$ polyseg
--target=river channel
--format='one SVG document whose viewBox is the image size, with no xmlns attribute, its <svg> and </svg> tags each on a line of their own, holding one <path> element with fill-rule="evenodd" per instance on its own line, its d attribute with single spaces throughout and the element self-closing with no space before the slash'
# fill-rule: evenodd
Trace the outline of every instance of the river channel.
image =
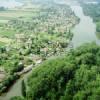
<svg viewBox="0 0 100 100">
<path fill-rule="evenodd" d="M 79 24 L 76 25 L 72 30 L 72 31 L 74 34 L 72 41 L 74 47 L 77 47 L 83 44 L 83 43 L 96 42 L 98 44 L 100 44 L 100 40 L 97 38 L 96 33 L 96 27 L 95 23 L 94 23 L 92 18 L 90 16 L 86 16 L 84 15 L 82 7 L 79 5 L 78 6 L 74 5 L 72 6 L 71 7 L 71 8 L 74 12 L 76 15 L 76 16 L 80 18 L 80 20 Z"/>
<path fill-rule="evenodd" d="M 72 31 L 74 34 L 72 41 L 74 47 L 77 47 L 84 43 L 95 42 L 98 44 L 100 44 L 100 40 L 98 40 L 98 37 L 97 39 L 95 32 L 96 34 L 96 27 L 95 23 L 94 23 L 92 18 L 90 16 L 86 16 L 84 15 L 82 7 L 79 5 L 70 5 L 72 10 L 73 10 L 76 15 L 76 16 L 80 18 L 80 22 L 72 29 Z M 16 96 L 20 96 L 21 94 L 21 82 L 23 79 L 27 79 L 27 78 L 30 73 L 30 72 L 26 74 L 25 75 L 25 76 L 17 81 L 11 88 L 8 93 L 7 93 L 1 97 L 0 96 L 0 100 L 9 100 L 11 97 Z"/>
</svg>

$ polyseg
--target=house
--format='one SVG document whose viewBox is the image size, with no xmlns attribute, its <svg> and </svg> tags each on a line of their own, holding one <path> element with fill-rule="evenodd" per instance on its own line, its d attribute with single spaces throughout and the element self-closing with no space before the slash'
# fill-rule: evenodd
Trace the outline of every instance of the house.
<svg viewBox="0 0 100 100">
<path fill-rule="evenodd" d="M 42 58 L 40 56 L 33 54 L 31 54 L 30 57 L 35 63 L 36 65 L 41 63 L 42 62 Z"/>
</svg>

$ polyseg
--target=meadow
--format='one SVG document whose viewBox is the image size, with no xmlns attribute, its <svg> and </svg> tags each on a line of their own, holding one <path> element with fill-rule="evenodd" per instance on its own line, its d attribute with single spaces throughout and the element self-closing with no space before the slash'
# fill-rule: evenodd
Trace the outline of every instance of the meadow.
<svg viewBox="0 0 100 100">
<path fill-rule="evenodd" d="M 0 11 L 0 21 L 6 23 L 4 22 L 8 22 L 10 20 L 18 18 L 24 18 L 31 17 L 35 14 L 35 10 L 29 9 L 31 10 L 23 9 L 9 9 L 11 10 Z"/>
</svg>

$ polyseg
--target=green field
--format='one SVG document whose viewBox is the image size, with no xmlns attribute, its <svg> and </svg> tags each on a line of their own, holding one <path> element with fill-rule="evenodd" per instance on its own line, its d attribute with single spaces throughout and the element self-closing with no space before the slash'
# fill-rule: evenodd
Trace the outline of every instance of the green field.
<svg viewBox="0 0 100 100">
<path fill-rule="evenodd" d="M 12 20 L 17 20 L 15 19 L 19 20 L 22 19 L 20 20 L 26 21 L 31 20 L 34 15 L 35 17 L 38 13 L 38 9 L 33 8 L 35 9 L 28 9 L 24 8 L 26 9 L 22 8 L 24 9 L 11 9 L 4 11 L 0 11 L 0 36 L 5 37 L 11 38 L 15 35 L 16 31 L 15 30 L 8 27 L 9 23 L 8 22 Z"/>
<path fill-rule="evenodd" d="M 0 47 L 5 46 L 5 43 L 4 42 L 0 42 Z"/>
<path fill-rule="evenodd" d="M 14 36 L 15 32 L 14 30 L 8 29 L 0 28 L 0 36 L 11 38 Z"/>
<path fill-rule="evenodd" d="M 37 9 L 28 9 L 30 10 L 26 9 L 20 9 L 22 10 L 19 9 L 15 10 L 17 9 L 13 10 L 0 11 L 0 22 L 3 23 L 8 22 L 10 20 L 14 19 L 18 18 L 16 19 L 21 18 L 28 18 L 33 16 L 37 14 L 37 10 L 39 9 L 35 10 Z"/>
</svg>

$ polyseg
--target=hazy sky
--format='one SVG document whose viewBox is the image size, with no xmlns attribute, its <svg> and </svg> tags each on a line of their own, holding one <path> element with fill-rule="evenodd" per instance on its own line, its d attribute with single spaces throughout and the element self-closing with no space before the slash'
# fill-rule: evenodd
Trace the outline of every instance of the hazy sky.
<svg viewBox="0 0 100 100">
<path fill-rule="evenodd" d="M 0 6 L 11 8 L 17 6 L 21 6 L 22 4 L 18 2 L 17 2 L 14 0 L 0 0 Z"/>
<path fill-rule="evenodd" d="M 30 1 L 28 0 L 0 0 L 0 6 L 9 7 L 15 7 L 17 5 L 18 6 L 23 5 L 19 2 L 15 2 L 18 1 Z M 49 1 L 54 1 L 59 2 L 57 1 L 61 2 L 66 1 L 66 2 L 71 1 L 76 1 L 74 0 L 29 0 L 32 1 L 38 1 L 42 2 Z M 81 0 L 83 1 L 87 1 L 85 2 L 90 1 L 100 1 L 100 0 Z"/>
</svg>

